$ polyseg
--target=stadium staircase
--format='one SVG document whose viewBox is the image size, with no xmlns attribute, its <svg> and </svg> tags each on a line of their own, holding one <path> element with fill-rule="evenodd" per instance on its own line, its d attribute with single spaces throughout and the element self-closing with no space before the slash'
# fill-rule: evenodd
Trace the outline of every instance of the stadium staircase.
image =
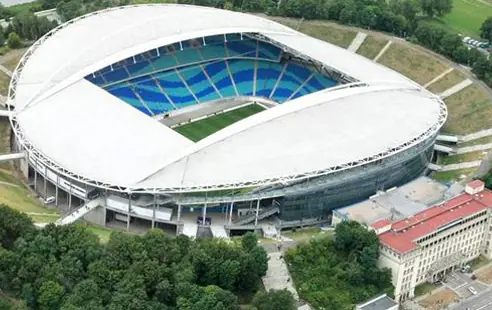
<svg viewBox="0 0 492 310">
<path fill-rule="evenodd" d="M 100 197 L 93 200 L 87 202 L 87 203 L 60 219 L 55 222 L 56 225 L 67 225 L 72 223 L 81 218 L 92 210 L 104 204 L 104 199 Z"/>
<path fill-rule="evenodd" d="M 258 220 L 261 220 L 275 214 L 279 213 L 280 211 L 279 207 L 275 206 L 276 207 L 272 207 L 265 209 L 258 213 Z M 256 212 L 239 218 L 235 221 L 236 226 L 237 225 L 244 225 L 252 222 L 255 221 L 256 216 Z"/>
<path fill-rule="evenodd" d="M 209 227 L 214 238 L 220 238 L 225 240 L 229 240 L 230 238 L 227 232 L 224 227 L 225 226 L 213 225 Z"/>
<path fill-rule="evenodd" d="M 196 238 L 198 231 L 198 225 L 195 223 L 184 223 L 183 226 L 181 233 L 182 234 L 189 237 L 193 239 Z"/>
</svg>

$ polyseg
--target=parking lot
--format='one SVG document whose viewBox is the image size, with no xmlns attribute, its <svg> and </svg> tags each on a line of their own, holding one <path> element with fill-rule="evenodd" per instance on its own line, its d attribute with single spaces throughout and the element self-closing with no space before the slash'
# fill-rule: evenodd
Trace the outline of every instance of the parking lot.
<svg viewBox="0 0 492 310">
<path fill-rule="evenodd" d="M 456 310 L 492 310 L 492 291 L 489 287 L 485 290 L 478 294 L 460 302 L 449 309 Z"/>
<path fill-rule="evenodd" d="M 470 297 L 474 294 L 470 291 L 474 290 L 477 295 L 486 290 L 488 287 L 482 283 L 476 281 L 471 279 L 471 274 L 467 274 L 459 272 L 452 272 L 447 276 L 445 281 L 446 285 L 454 291 L 459 295 L 461 299 L 465 299 Z"/>
</svg>

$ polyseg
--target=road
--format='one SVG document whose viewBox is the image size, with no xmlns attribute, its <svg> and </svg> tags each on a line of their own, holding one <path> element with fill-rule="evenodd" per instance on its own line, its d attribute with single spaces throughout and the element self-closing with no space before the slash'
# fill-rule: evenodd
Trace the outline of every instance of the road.
<svg viewBox="0 0 492 310">
<path fill-rule="evenodd" d="M 492 308 L 492 289 L 488 289 L 477 295 L 464 300 L 457 305 L 451 308 L 451 310 L 491 310 Z"/>
</svg>

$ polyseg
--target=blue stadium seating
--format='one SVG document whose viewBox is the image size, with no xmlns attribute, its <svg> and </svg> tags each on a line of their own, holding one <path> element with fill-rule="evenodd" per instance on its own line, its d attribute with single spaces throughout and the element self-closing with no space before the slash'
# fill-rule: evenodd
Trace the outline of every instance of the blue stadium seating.
<svg viewBox="0 0 492 310">
<path fill-rule="evenodd" d="M 253 95 L 268 98 L 280 102 L 300 97 L 336 85 L 336 81 L 304 65 L 293 61 L 281 62 L 282 54 L 281 49 L 268 43 L 238 34 L 227 34 L 189 40 L 153 49 L 117 62 L 87 76 L 87 80 L 99 86 L 148 115 L 164 113 L 194 104 L 240 95 Z"/>
<path fill-rule="evenodd" d="M 110 92 L 110 93 L 126 102 L 135 108 L 148 115 L 151 115 L 150 111 L 142 104 L 134 92 L 129 85 L 122 85 L 119 87 L 114 88 L 108 91 Z"/>
<path fill-rule="evenodd" d="M 189 68 L 185 68 L 180 71 L 186 83 L 195 95 L 199 100 L 201 102 L 205 102 L 218 99 L 221 97 L 216 91 L 207 78 L 200 66 L 196 66 Z"/>
<path fill-rule="evenodd" d="M 272 91 L 279 77 L 282 72 L 284 65 L 272 62 L 258 61 L 257 64 L 257 74 L 256 91 L 256 95 L 259 96 L 269 98 Z"/>
<path fill-rule="evenodd" d="M 281 55 L 281 50 L 277 47 L 267 43 L 259 41 L 258 44 L 258 58 L 262 59 L 266 59 L 279 60 Z"/>
<path fill-rule="evenodd" d="M 186 86 L 183 82 L 177 71 L 174 70 L 155 75 L 155 78 L 159 83 L 161 87 L 176 106 L 176 107 L 181 108 L 196 103 L 196 99 L 190 92 Z"/>
<path fill-rule="evenodd" d="M 217 88 L 223 97 L 232 97 L 237 95 L 228 70 L 225 61 L 219 61 L 217 62 L 213 62 L 208 64 L 204 66 L 205 70 L 214 83 Z"/>
<path fill-rule="evenodd" d="M 232 60 L 228 61 L 230 68 L 231 73 L 236 86 L 237 90 L 240 95 L 252 95 L 254 86 L 254 61 L 248 60 Z"/>
</svg>

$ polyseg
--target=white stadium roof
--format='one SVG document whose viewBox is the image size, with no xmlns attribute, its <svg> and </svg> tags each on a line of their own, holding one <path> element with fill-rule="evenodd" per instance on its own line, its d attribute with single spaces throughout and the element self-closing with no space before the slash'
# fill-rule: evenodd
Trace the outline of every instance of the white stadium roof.
<svg viewBox="0 0 492 310">
<path fill-rule="evenodd" d="M 14 106 L 14 128 L 20 142 L 28 149 L 29 153 L 59 172 L 90 184 L 167 191 L 183 191 L 239 187 L 280 182 L 323 174 L 363 164 L 395 153 L 412 146 L 435 134 L 446 120 L 446 109 L 441 101 L 400 74 L 346 50 L 304 35 L 274 22 L 247 14 L 202 7 L 166 4 L 135 6 L 106 10 L 83 17 L 63 25 L 38 41 L 25 55 L 15 73 L 9 94 L 10 104 Z M 369 82 L 351 87 L 341 86 L 297 98 L 238 122 L 196 143 L 190 141 L 174 131 L 133 108 L 83 78 L 88 74 L 118 61 L 153 48 L 196 37 L 237 32 L 258 33 L 360 81 L 380 80 L 385 82 Z"/>
</svg>

